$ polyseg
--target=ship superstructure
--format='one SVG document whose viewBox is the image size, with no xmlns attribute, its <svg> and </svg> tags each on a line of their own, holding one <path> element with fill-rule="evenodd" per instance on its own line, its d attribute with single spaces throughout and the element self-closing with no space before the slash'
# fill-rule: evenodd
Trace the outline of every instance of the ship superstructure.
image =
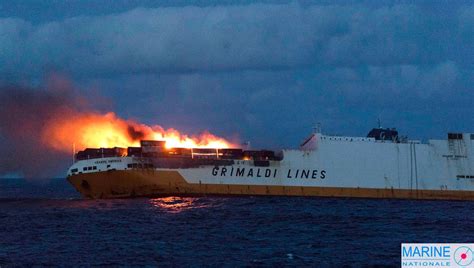
<svg viewBox="0 0 474 268">
<path fill-rule="evenodd" d="M 474 199 L 474 133 L 449 133 L 446 140 L 429 140 L 427 144 L 401 137 L 395 129 L 374 128 L 366 137 L 349 137 L 325 135 L 317 130 L 301 144 L 300 149 L 279 151 L 261 150 L 177 148 L 167 148 L 163 141 L 142 141 L 140 147 L 87 149 L 76 154 L 76 160 L 68 172 L 68 179 L 78 191 L 88 198 L 110 198 L 142 196 L 197 195 L 270 195 L 327 196 L 381 198 L 444 199 Z"/>
</svg>

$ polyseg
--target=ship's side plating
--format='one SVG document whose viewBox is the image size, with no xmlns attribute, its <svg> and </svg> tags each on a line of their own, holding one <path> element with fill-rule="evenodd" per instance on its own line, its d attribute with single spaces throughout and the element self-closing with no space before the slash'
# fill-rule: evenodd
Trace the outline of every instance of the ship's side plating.
<svg viewBox="0 0 474 268">
<path fill-rule="evenodd" d="M 283 150 L 283 160 L 258 161 L 238 159 L 181 167 L 167 168 L 162 165 L 159 159 L 134 157 L 115 157 L 77 161 L 69 170 L 69 181 L 85 196 L 95 198 L 122 197 L 150 195 L 195 194 L 222 194 L 342 196 L 393 198 L 462 199 L 474 199 L 474 166 L 473 162 L 474 134 L 451 134 L 447 140 L 430 140 L 426 144 L 415 141 L 389 141 L 370 138 L 325 136 L 317 132 L 311 136 L 300 150 Z"/>
</svg>

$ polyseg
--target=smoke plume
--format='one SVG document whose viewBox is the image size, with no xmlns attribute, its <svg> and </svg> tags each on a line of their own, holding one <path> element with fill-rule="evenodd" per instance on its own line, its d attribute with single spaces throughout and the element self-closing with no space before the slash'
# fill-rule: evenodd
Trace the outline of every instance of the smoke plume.
<svg viewBox="0 0 474 268">
<path fill-rule="evenodd" d="M 84 106 L 81 99 L 75 95 L 70 87 L 58 86 L 53 83 L 43 88 L 32 88 L 14 85 L 0 87 L 0 137 L 2 152 L 0 155 L 0 175 L 7 173 L 20 173 L 27 177 L 41 177 L 53 175 L 57 175 L 59 171 L 66 167 L 63 166 L 71 163 L 66 161 L 68 156 L 67 152 L 50 150 L 48 146 L 42 142 L 43 138 L 41 135 L 42 130 L 48 120 L 60 114 L 68 115 L 73 111 L 80 111 Z"/>
<path fill-rule="evenodd" d="M 19 172 L 28 177 L 40 177 L 63 174 L 71 161 L 67 161 L 68 156 L 72 161 L 73 148 L 80 150 L 87 148 L 139 146 L 141 139 L 165 140 L 167 147 L 187 147 L 226 148 L 233 146 L 230 142 L 206 132 L 196 136 L 188 136 L 172 128 L 164 130 L 160 125 L 150 126 L 131 120 L 122 119 L 112 112 L 101 112 L 93 109 L 91 103 L 77 94 L 75 89 L 65 80 L 58 77 L 54 77 L 44 88 L 34 88 L 19 86 L 6 86 L 0 87 L 0 145 L 2 149 L 0 156 L 0 175 Z"/>
</svg>

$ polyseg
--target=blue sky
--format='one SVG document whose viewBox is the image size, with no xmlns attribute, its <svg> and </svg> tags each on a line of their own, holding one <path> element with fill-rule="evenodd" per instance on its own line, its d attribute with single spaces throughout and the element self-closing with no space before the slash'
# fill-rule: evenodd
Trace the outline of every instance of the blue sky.
<svg viewBox="0 0 474 268">
<path fill-rule="evenodd" d="M 41 87 L 52 72 L 67 77 L 83 96 L 102 96 L 106 101 L 97 104 L 97 109 L 112 110 L 123 117 L 194 133 L 207 130 L 225 137 L 239 137 L 243 141 L 250 141 L 254 146 L 271 148 L 294 147 L 308 134 L 315 123 L 320 122 L 327 133 L 364 136 L 381 119 L 384 126 L 393 127 L 415 139 L 442 138 L 447 131 L 473 132 L 474 70 L 474 3 L 466 1 L 411 1 L 159 1 L 87 1 L 5 1 L 0 4 L 0 85 L 14 84 Z"/>
</svg>

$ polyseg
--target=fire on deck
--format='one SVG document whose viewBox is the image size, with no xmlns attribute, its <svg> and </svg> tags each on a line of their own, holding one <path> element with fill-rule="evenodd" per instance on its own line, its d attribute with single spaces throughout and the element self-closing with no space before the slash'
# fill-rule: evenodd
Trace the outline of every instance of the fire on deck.
<svg viewBox="0 0 474 268">
<path fill-rule="evenodd" d="M 140 147 L 133 147 L 123 148 L 119 147 L 107 148 L 87 148 L 75 154 L 75 161 L 99 158 L 112 157 L 124 157 L 128 156 L 150 158 L 179 158 L 202 159 L 226 159 L 249 160 L 253 160 L 257 161 L 262 160 L 281 160 L 281 155 L 269 150 L 245 150 L 238 148 L 166 148 L 166 141 L 152 140 L 140 140 Z"/>
</svg>

